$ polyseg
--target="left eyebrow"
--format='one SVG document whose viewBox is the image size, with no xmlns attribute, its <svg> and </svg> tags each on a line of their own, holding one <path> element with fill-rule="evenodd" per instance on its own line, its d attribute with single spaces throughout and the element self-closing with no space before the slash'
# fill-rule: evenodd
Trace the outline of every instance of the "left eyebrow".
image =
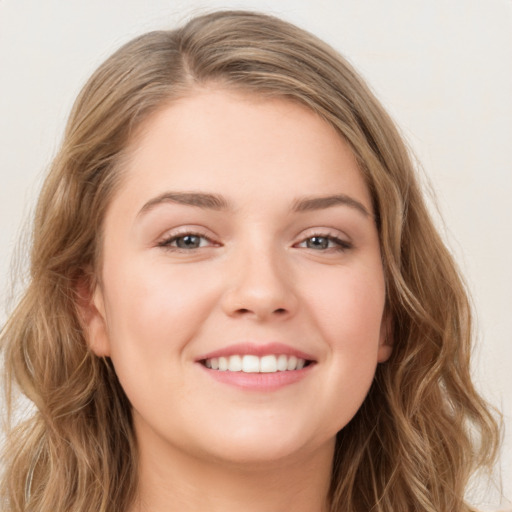
<svg viewBox="0 0 512 512">
<path fill-rule="evenodd" d="M 303 212 L 324 209 L 341 205 L 347 206 L 356 210 L 361 213 L 366 217 L 374 217 L 362 203 L 351 197 L 344 194 L 336 194 L 336 195 L 317 197 L 306 197 L 295 200 L 293 204 L 292 210 L 296 212 Z"/>
</svg>

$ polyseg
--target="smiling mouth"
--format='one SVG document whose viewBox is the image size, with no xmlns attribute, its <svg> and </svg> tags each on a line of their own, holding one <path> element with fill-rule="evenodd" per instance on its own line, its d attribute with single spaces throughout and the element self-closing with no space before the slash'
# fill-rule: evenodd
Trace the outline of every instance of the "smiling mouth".
<svg viewBox="0 0 512 512">
<path fill-rule="evenodd" d="M 246 354 L 244 355 L 233 355 L 225 357 L 214 357 L 201 360 L 200 363 L 207 368 L 212 370 L 221 371 L 251 373 L 271 373 L 295 371 L 300 370 L 314 363 L 314 361 L 296 357 L 297 356 L 284 354 L 274 355 L 267 355 L 261 356 Z"/>
</svg>

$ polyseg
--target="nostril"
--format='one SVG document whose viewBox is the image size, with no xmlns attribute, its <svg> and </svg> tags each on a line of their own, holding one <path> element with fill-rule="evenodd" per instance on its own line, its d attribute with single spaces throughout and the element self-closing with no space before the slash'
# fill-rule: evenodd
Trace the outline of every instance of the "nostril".
<svg viewBox="0 0 512 512">
<path fill-rule="evenodd" d="M 238 315 L 244 315 L 248 314 L 253 313 L 253 310 L 248 308 L 238 308 L 235 313 Z M 273 311 L 273 314 L 275 314 L 279 316 L 283 316 L 287 314 L 288 310 L 285 308 L 278 308 Z"/>
</svg>

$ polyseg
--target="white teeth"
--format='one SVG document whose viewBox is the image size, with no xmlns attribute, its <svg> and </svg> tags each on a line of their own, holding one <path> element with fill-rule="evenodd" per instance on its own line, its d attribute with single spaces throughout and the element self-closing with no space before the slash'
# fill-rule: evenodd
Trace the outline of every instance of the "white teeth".
<svg viewBox="0 0 512 512">
<path fill-rule="evenodd" d="M 248 373 L 258 373 L 260 370 L 259 356 L 249 355 L 244 355 L 242 359 L 242 371 Z"/>
<path fill-rule="evenodd" d="M 297 358 L 293 355 L 288 358 L 287 368 L 288 370 L 292 370 L 296 369 L 297 365 Z"/>
<path fill-rule="evenodd" d="M 242 366 L 243 368 L 242 361 L 242 357 L 238 355 L 234 355 L 229 357 L 229 361 L 228 370 L 233 372 L 237 372 L 242 371 Z"/>
<path fill-rule="evenodd" d="M 277 361 L 277 370 L 280 371 L 284 371 L 288 369 L 288 358 L 286 355 L 282 354 L 278 356 Z"/>
<path fill-rule="evenodd" d="M 275 372 L 299 370 L 305 367 L 306 361 L 293 355 L 289 356 L 282 354 L 278 355 L 267 355 L 260 357 L 253 355 L 234 355 L 227 357 L 212 358 L 204 360 L 204 364 L 207 368 L 220 371 L 240 372 L 251 373 L 275 373 Z"/>
<path fill-rule="evenodd" d="M 277 371 L 277 360 L 276 356 L 272 355 L 269 355 L 261 357 L 260 362 L 260 372 L 268 373 L 272 373 Z"/>
<path fill-rule="evenodd" d="M 219 357 L 219 371 L 224 371 L 228 370 L 228 359 L 225 357 Z"/>
</svg>

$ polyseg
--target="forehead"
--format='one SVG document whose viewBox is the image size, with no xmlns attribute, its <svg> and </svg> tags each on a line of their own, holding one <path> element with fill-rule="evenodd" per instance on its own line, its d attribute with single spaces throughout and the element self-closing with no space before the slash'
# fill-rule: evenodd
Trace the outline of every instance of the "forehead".
<svg viewBox="0 0 512 512">
<path fill-rule="evenodd" d="M 255 95 L 213 88 L 198 91 L 161 108 L 143 124 L 129 147 L 124 176 L 124 193 L 149 196 L 161 193 L 163 188 L 213 192 L 250 199 L 259 194 L 266 197 L 283 198 L 311 193 L 328 194 L 335 192 L 356 194 L 370 211 L 371 203 L 368 190 L 350 147 L 331 125 L 310 109 L 294 101 L 281 98 L 265 98 Z"/>
</svg>

